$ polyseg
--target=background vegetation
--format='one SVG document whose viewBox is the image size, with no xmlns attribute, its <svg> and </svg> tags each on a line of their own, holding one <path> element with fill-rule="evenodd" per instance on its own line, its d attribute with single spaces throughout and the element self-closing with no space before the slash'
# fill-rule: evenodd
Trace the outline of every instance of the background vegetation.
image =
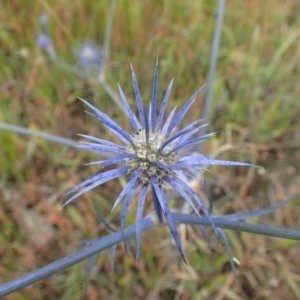
<svg viewBox="0 0 300 300">
<path fill-rule="evenodd" d="M 300 179 L 299 121 L 300 69 L 300 1 L 249 0 L 245 1 L 232 0 L 227 2 L 210 118 L 210 130 L 219 133 L 204 146 L 203 153 L 226 159 L 251 161 L 262 167 L 254 171 L 219 168 L 207 174 L 215 207 L 215 214 L 229 213 L 269 206 L 290 195 L 299 193 Z M 235 256 L 240 262 L 237 277 L 232 273 L 224 246 L 212 236 L 206 241 L 198 228 L 183 225 L 180 230 L 189 265 L 182 262 L 165 227 L 142 235 L 142 255 L 139 261 L 134 260 L 134 246 L 129 256 L 125 252 L 123 245 L 119 245 L 116 253 L 114 275 L 110 273 L 110 252 L 100 254 L 92 272 L 88 292 L 90 299 L 300 299 L 300 282 L 299 243 L 285 240 L 228 232 Z M 36 37 L 40 32 L 39 15 L 44 12 L 49 15 L 50 34 L 60 57 L 70 64 L 77 64 L 73 50 L 83 42 L 92 41 L 102 46 L 110 1 L 66 1 L 31 1 L 13 0 L 3 1 L 0 16 L 0 121 L 16 124 L 78 140 L 77 133 L 86 133 L 107 136 L 103 128 L 86 116 L 78 97 L 87 99 L 126 126 L 123 114 L 100 85 L 81 78 L 47 59 L 36 44 Z M 25 137 L 6 131 L 0 131 L 0 281 L 4 282 L 48 263 L 78 249 L 82 241 L 104 235 L 108 232 L 94 211 L 93 202 L 115 227 L 119 227 L 119 211 L 110 214 L 111 204 L 120 190 L 123 182 L 113 182 L 87 194 L 62 211 L 63 193 L 94 172 L 93 168 L 82 165 L 98 157 L 77 149 L 62 146 L 33 137 Z M 158 55 L 160 64 L 160 97 L 174 75 L 175 81 L 171 103 L 180 106 L 201 85 L 206 82 L 216 13 L 217 1 L 194 0 L 164 1 L 139 1 L 117 0 L 106 75 L 107 82 L 116 90 L 119 82 L 128 96 L 133 96 L 129 67 L 132 61 L 136 71 L 144 99 L 150 98 L 153 68 Z M 11 295 L 6 299 L 84 299 L 86 263 L 82 263 L 60 274 Z M 267 224 L 299 228 L 299 207 L 295 201 L 275 214 L 253 221 Z M 202 114 L 203 96 L 188 117 L 194 120 Z M 134 222 L 134 210 L 128 222 Z"/>
</svg>

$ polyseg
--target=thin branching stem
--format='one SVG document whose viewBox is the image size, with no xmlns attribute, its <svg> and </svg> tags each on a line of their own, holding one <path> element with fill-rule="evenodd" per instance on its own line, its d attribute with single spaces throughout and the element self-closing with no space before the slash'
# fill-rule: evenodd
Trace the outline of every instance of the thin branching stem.
<svg viewBox="0 0 300 300">
<path fill-rule="evenodd" d="M 0 286 L 0 297 L 7 295 L 55 274 L 64 270 L 104 250 L 117 244 L 122 241 L 122 234 L 121 230 L 95 240 L 90 241 L 88 246 L 72 254 L 47 265 L 1 285 Z M 300 240 L 300 230 L 253 224 L 237 221 L 228 220 L 225 215 L 224 217 L 211 217 L 216 227 L 264 235 L 267 236 L 283 238 L 296 240 Z M 199 217 L 198 215 L 194 215 L 178 213 L 172 213 L 172 217 L 175 223 L 180 224 L 188 224 L 210 226 L 210 221 L 205 217 Z M 155 228 L 157 225 L 155 221 L 150 217 L 146 217 L 141 223 L 141 230 L 143 231 Z M 131 225 L 125 229 L 123 235 L 126 239 L 135 235 L 136 233 L 136 225 Z"/>
<path fill-rule="evenodd" d="M 109 13 L 107 18 L 105 35 L 103 45 L 103 47 L 104 61 L 100 73 L 99 71 L 98 79 L 101 83 L 103 80 L 103 79 L 107 62 L 109 58 L 110 54 L 110 43 L 112 32 L 114 17 L 116 5 L 116 0 L 110 0 Z"/>
<path fill-rule="evenodd" d="M 28 128 L 12 124 L 4 123 L 5 122 L 0 122 L 0 129 L 11 131 L 20 134 L 27 135 L 35 137 L 42 138 L 42 139 L 57 143 L 67 146 L 74 147 L 78 147 L 82 146 L 82 144 L 76 141 L 70 139 L 55 135 L 39 131 L 28 129 Z M 83 150 L 91 151 L 91 149 L 85 149 Z"/>
<path fill-rule="evenodd" d="M 48 141 L 60 144 L 71 147 L 80 148 L 80 151 L 85 151 L 94 153 L 98 153 L 99 152 L 90 148 L 84 147 L 83 148 L 83 144 L 74 140 L 55 135 L 39 131 L 28 129 L 28 128 L 12 124 L 4 123 L 5 122 L 0 122 L 0 129 L 6 130 L 20 134 L 24 135 L 28 135 L 34 137 L 40 138 Z"/>
<path fill-rule="evenodd" d="M 205 121 L 205 122 L 209 122 L 212 94 L 214 81 L 216 68 L 217 64 L 219 49 L 224 14 L 226 2 L 225 0 L 219 0 L 218 4 L 217 13 L 217 18 L 212 45 L 210 61 L 208 77 L 207 86 L 207 91 L 205 96 L 203 112 L 203 117 Z"/>
</svg>

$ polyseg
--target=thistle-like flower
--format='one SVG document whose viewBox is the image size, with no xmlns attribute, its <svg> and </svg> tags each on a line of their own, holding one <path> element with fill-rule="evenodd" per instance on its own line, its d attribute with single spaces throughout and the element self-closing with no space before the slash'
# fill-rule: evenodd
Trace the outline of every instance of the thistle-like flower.
<svg viewBox="0 0 300 300">
<path fill-rule="evenodd" d="M 54 46 L 52 40 L 48 34 L 44 33 L 43 33 L 38 36 L 36 41 L 37 41 L 38 46 L 52 59 L 56 59 L 56 54 Z"/>
<path fill-rule="evenodd" d="M 135 73 L 131 65 L 131 73 L 137 108 L 138 116 L 132 110 L 120 86 L 119 91 L 126 115 L 132 127 L 132 133 L 127 132 L 108 116 L 86 101 L 82 100 L 90 110 L 89 114 L 99 121 L 116 136 L 120 143 L 116 143 L 89 135 L 80 135 L 90 141 L 84 142 L 83 147 L 91 149 L 102 155 L 110 154 L 108 158 L 90 163 L 102 166 L 100 171 L 95 175 L 79 184 L 69 191 L 67 195 L 73 194 L 64 205 L 71 203 L 77 197 L 110 180 L 123 176 L 127 179 L 127 184 L 114 202 L 112 210 L 122 202 L 120 224 L 122 232 L 124 230 L 126 217 L 129 205 L 135 197 L 136 192 L 139 192 L 136 216 L 136 231 L 137 257 L 139 257 L 141 236 L 141 225 L 147 193 L 151 193 L 155 212 L 160 222 L 166 221 L 181 257 L 185 260 L 183 251 L 178 232 L 171 213 L 168 197 L 166 195 L 166 188 L 170 187 L 174 190 L 188 203 L 195 213 L 199 214 L 199 209 L 209 220 L 216 234 L 218 232 L 204 203 L 189 184 L 190 179 L 194 178 L 209 165 L 242 166 L 250 166 L 246 163 L 218 160 L 209 158 L 193 152 L 193 148 L 214 134 L 202 134 L 206 125 L 202 119 L 196 120 L 179 130 L 179 125 L 203 88 L 199 88 L 189 100 L 176 113 L 176 106 L 166 117 L 166 109 L 173 83 L 173 79 L 168 87 L 159 110 L 157 100 L 158 78 L 158 62 L 155 67 L 151 101 L 147 110 L 141 97 Z M 108 170 L 104 168 L 112 167 Z"/>
<path fill-rule="evenodd" d="M 52 39 L 51 38 L 49 34 L 49 17 L 46 13 L 42 13 L 39 18 L 39 22 L 41 26 L 41 29 L 42 33 L 37 37 L 36 41 L 39 47 L 52 59 L 56 59 L 56 54 Z"/>
<path fill-rule="evenodd" d="M 84 71 L 86 75 L 91 75 L 92 72 L 96 72 L 96 73 L 100 72 L 103 62 L 104 58 L 103 54 L 102 49 L 98 47 L 91 43 L 86 43 L 75 50 L 76 54 L 78 58 L 78 63 L 80 68 Z"/>
</svg>

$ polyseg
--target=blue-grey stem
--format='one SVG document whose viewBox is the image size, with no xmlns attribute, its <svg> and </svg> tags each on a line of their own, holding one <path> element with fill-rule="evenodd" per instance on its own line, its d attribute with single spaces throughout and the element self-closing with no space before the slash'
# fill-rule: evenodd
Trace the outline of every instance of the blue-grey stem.
<svg viewBox="0 0 300 300">
<path fill-rule="evenodd" d="M 0 92 L 4 91 L 4 90 L 8 89 L 17 84 L 21 83 L 21 81 L 17 80 L 13 80 L 9 81 L 5 83 L 0 86 Z"/>
<path fill-rule="evenodd" d="M 215 27 L 213 40 L 211 53 L 209 69 L 207 85 L 207 91 L 205 96 L 203 112 L 203 117 L 205 121 L 205 122 L 209 122 L 210 111 L 211 105 L 212 94 L 216 68 L 217 64 L 219 49 L 223 20 L 225 8 L 226 1 L 224 0 L 219 0 L 218 4 L 216 25 Z"/>
<path fill-rule="evenodd" d="M 99 77 L 98 81 L 102 86 L 107 93 L 111 98 L 118 106 L 122 111 L 124 108 L 121 103 L 119 96 L 114 91 L 111 87 L 106 81 L 104 77 L 101 78 Z"/>
<path fill-rule="evenodd" d="M 96 240 L 92 240 L 88 246 L 74 253 L 47 265 L 1 285 L 0 286 L 0 297 L 2 297 L 48 277 L 63 270 L 100 252 L 122 241 L 122 234 L 120 230 L 103 237 Z M 296 240 L 300 240 L 300 230 L 252 224 L 228 220 L 225 215 L 224 217 L 212 217 L 213 222 L 215 223 L 216 227 L 259 234 L 269 236 L 278 237 Z M 174 222 L 182 224 L 190 224 L 208 226 L 212 225 L 206 217 L 199 217 L 198 215 L 194 215 L 178 213 L 172 213 L 172 217 Z M 150 216 L 142 220 L 142 231 L 152 229 L 157 226 Z M 134 236 L 136 233 L 136 225 L 132 225 L 124 230 L 124 237 L 127 238 Z"/>
<path fill-rule="evenodd" d="M 6 130 L 20 134 L 27 135 L 34 137 L 40 138 L 45 140 L 71 147 L 80 148 L 80 151 L 85 151 L 89 152 L 96 153 L 98 154 L 99 152 L 90 148 L 83 147 L 82 148 L 83 144 L 74 140 L 55 135 L 39 131 L 28 129 L 28 128 L 17 125 L 0 122 L 0 129 Z"/>
<path fill-rule="evenodd" d="M 103 47 L 104 61 L 100 72 L 98 76 L 98 79 L 101 83 L 102 79 L 100 78 L 104 77 L 104 74 L 106 65 L 109 58 L 109 53 L 110 43 L 113 25 L 114 16 L 116 4 L 116 0 L 110 0 L 110 4 L 109 11 L 107 18 L 105 35 L 104 40 Z"/>
<path fill-rule="evenodd" d="M 82 144 L 76 141 L 62 137 L 55 135 L 38 131 L 33 130 L 20 126 L 17 125 L 0 122 L 0 129 L 6 130 L 25 135 L 27 135 L 35 137 L 42 138 L 42 139 L 57 143 L 67 146 L 73 147 L 77 147 L 82 146 Z M 91 151 L 88 149 L 83 149 L 86 150 Z"/>
</svg>

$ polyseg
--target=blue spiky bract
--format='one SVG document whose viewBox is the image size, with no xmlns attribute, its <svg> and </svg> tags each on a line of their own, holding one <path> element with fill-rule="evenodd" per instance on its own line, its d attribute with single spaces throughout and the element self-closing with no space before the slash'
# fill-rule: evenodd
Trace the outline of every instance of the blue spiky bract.
<svg viewBox="0 0 300 300">
<path fill-rule="evenodd" d="M 214 134 L 202 134 L 205 125 L 202 119 L 193 122 L 180 129 L 179 127 L 186 114 L 204 87 L 199 88 L 178 112 L 175 107 L 167 117 L 166 110 L 173 82 L 172 80 L 166 92 L 159 110 L 159 104 L 157 100 L 158 80 L 158 62 L 155 67 L 151 101 L 148 110 L 142 99 L 133 67 L 131 65 L 131 73 L 137 110 L 137 115 L 132 110 L 122 89 L 119 87 L 120 97 L 124 107 L 124 111 L 132 127 L 132 132 L 128 133 L 112 119 L 85 100 L 81 99 L 90 110 L 89 114 L 103 124 L 120 142 L 116 143 L 92 136 L 83 135 L 88 141 L 83 143 L 83 147 L 91 149 L 108 158 L 91 163 L 100 165 L 103 170 L 74 187 L 67 195 L 73 195 L 66 201 L 65 206 L 75 199 L 94 188 L 103 184 L 108 181 L 124 176 L 127 180 L 127 184 L 116 199 L 112 209 L 122 203 L 120 223 L 123 232 L 129 205 L 139 192 L 136 216 L 136 226 L 137 256 L 139 257 L 141 236 L 141 222 L 143 217 L 146 195 L 151 192 L 154 209 L 160 222 L 166 221 L 177 248 L 182 258 L 185 259 L 178 232 L 170 211 L 169 200 L 166 194 L 166 188 L 170 187 L 177 192 L 190 206 L 198 214 L 199 208 L 209 220 L 213 229 L 218 233 L 206 207 L 198 195 L 189 185 L 189 180 L 209 165 L 242 166 L 250 165 L 245 163 L 217 160 L 206 157 L 192 150 L 198 145 Z M 112 167 L 108 170 L 103 168 Z"/>
</svg>

